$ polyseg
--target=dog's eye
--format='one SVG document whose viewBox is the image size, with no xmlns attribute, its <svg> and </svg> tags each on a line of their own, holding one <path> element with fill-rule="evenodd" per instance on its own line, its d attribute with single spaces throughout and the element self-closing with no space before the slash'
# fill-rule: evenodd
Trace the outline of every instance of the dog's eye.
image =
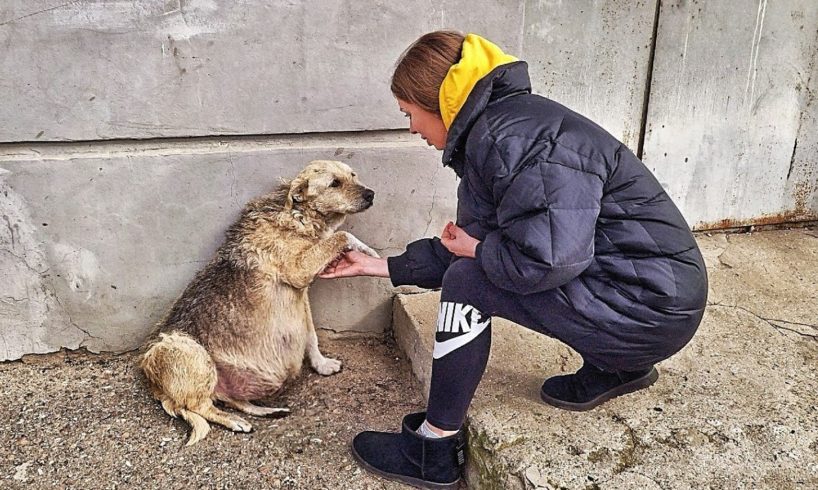
<svg viewBox="0 0 818 490">
<path fill-rule="evenodd" d="M 341 183 L 339 179 L 335 179 L 330 183 L 330 187 L 338 187 L 342 184 Z"/>
</svg>

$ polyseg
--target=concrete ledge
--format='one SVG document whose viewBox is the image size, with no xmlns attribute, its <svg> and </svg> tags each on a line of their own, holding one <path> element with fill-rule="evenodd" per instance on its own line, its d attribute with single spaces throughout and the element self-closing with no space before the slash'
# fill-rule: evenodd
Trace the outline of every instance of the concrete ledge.
<svg viewBox="0 0 818 490">
<path fill-rule="evenodd" d="M 470 442 L 467 480 L 470 488 L 617 488 L 647 489 L 726 488 L 806 488 L 818 485 L 818 379 L 818 233 L 813 229 L 737 235 L 699 236 L 699 242 L 709 264 L 712 302 L 696 337 L 679 355 L 659 365 L 661 379 L 650 389 L 614 400 L 590 412 L 574 413 L 554 409 L 539 402 L 538 390 L 544 378 L 577 369 L 581 358 L 560 343 L 498 318 L 494 322 L 492 357 L 467 419 Z M 393 315 L 396 340 L 412 362 L 413 369 L 428 394 L 434 329 L 439 292 L 397 296 Z"/>
</svg>

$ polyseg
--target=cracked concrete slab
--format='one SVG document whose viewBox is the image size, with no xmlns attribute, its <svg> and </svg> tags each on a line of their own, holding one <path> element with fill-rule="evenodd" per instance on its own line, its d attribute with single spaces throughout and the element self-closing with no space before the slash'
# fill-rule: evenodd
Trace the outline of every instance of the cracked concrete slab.
<svg viewBox="0 0 818 490">
<path fill-rule="evenodd" d="M 818 486 L 818 291 L 818 239 L 813 228 L 744 234 L 698 235 L 698 240 L 708 265 L 711 299 L 699 332 L 683 351 L 659 365 L 660 379 L 650 389 L 614 400 L 590 412 L 576 413 L 555 409 L 539 402 L 538 390 L 545 377 L 576 370 L 582 362 L 574 352 L 558 342 L 501 319 L 495 319 L 491 360 L 468 416 L 470 443 L 467 477 L 470 488 L 621 489 L 754 488 L 800 489 Z M 411 359 L 414 371 L 428 391 L 438 292 L 400 295 L 395 301 L 395 337 Z"/>
<path fill-rule="evenodd" d="M 29 209 L 24 200 L 4 179 L 5 172 L 0 168 L 0 214 L 6 229 L 0 228 L 0 298 L 0 359 L 7 359 L 6 353 L 43 353 L 53 351 L 53 343 L 60 342 L 68 348 L 81 348 L 86 333 L 72 322 L 69 315 L 58 298 L 49 271 L 50 267 L 42 244 L 37 237 L 37 230 L 32 221 Z"/>
</svg>

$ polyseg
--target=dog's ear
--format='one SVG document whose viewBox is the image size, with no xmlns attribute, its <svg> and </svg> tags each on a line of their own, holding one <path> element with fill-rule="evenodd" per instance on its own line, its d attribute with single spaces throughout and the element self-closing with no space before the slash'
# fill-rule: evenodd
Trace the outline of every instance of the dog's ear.
<svg viewBox="0 0 818 490">
<path fill-rule="evenodd" d="M 303 202 L 304 198 L 309 186 L 309 181 L 306 179 L 300 179 L 296 178 L 290 185 L 290 189 L 288 197 L 288 201 L 290 204 Z"/>
</svg>

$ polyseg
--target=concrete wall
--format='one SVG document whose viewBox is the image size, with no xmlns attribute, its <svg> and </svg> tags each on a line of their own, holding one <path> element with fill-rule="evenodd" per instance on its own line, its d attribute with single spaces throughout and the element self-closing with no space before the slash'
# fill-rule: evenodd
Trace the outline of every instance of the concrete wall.
<svg viewBox="0 0 818 490">
<path fill-rule="evenodd" d="M 693 228 L 704 229 L 818 219 L 818 62 L 818 3 L 814 0 L 770 1 L 766 0 L 714 1 L 671 0 L 662 2 L 643 158 L 678 204 Z"/>
<path fill-rule="evenodd" d="M 539 0 L 526 2 L 524 55 L 529 64 L 532 81 L 535 91 L 564 104 L 596 121 L 633 150 L 637 150 L 641 130 L 657 0 L 643 1 L 624 0 L 564 2 L 560 0 Z"/>
<path fill-rule="evenodd" d="M 741 210 L 751 217 L 773 210 L 790 209 L 797 194 L 805 215 L 818 210 L 814 189 L 818 143 L 814 110 L 816 6 L 806 0 L 766 5 L 762 30 L 756 2 L 734 7 L 727 1 L 708 2 L 708 13 L 699 18 L 697 3 L 663 2 L 657 26 L 657 1 L 585 0 L 411 2 L 162 0 L 101 1 L 9 0 L 0 3 L 0 335 L 0 360 L 64 347 L 119 351 L 136 347 L 197 270 L 210 258 L 227 226 L 247 199 L 268 189 L 313 158 L 336 158 L 350 163 L 377 192 L 375 208 L 350 220 L 346 227 L 386 255 L 398 254 L 412 238 L 435 235 L 454 214 L 456 179 L 439 164 L 439 155 L 405 132 L 406 124 L 388 90 L 388 78 L 397 55 L 421 33 L 447 26 L 482 34 L 529 62 L 534 89 L 590 116 L 637 151 L 644 135 L 646 159 L 680 203 L 692 225 Z M 317 282 L 312 291 L 317 326 L 337 333 L 380 332 L 390 325 L 389 299 L 392 293 L 388 281 L 360 278 Z M 738 112 L 719 112 L 719 101 L 745 85 L 748 65 L 714 66 L 712 51 L 722 52 L 726 60 L 741 60 L 752 50 L 754 93 L 765 112 L 741 117 L 746 131 L 717 136 L 693 123 L 706 105 L 708 118 L 728 128 Z M 764 180 L 765 208 L 746 208 L 759 177 L 743 171 L 737 160 L 770 169 L 779 177 Z M 706 157 L 711 146 L 726 163 L 715 173 Z M 692 173 L 709 178 L 707 190 L 690 184 Z M 659 27 L 654 68 L 651 59 L 655 28 Z M 724 188 L 735 189 L 735 204 L 725 200 Z M 641 131 L 646 109 L 650 132 Z M 688 37 L 679 25 L 695 26 Z M 776 130 L 767 138 L 765 121 Z M 723 21 L 740 17 L 741 26 Z M 724 80 L 710 80 L 724 70 Z"/>
<path fill-rule="evenodd" d="M 0 86 L 0 141 L 52 141 L 218 135 L 300 133 L 401 128 L 405 125 L 388 89 L 388 79 L 397 55 L 422 32 L 447 25 L 485 33 L 512 51 L 519 52 L 524 2 L 481 0 L 479 10 L 470 1 L 368 2 L 336 0 L 291 1 L 287 0 L 114 0 L 65 2 L 60 0 L 4 0 L 0 9 L 0 72 L 13 75 Z"/>
<path fill-rule="evenodd" d="M 376 204 L 369 212 L 351 217 L 345 227 L 386 256 L 400 253 L 404 244 L 419 236 L 436 233 L 454 212 L 454 174 L 442 168 L 436 153 L 421 146 L 421 142 L 389 132 L 350 136 L 266 138 L 262 140 L 178 142 L 114 144 L 17 146 L 11 150 L 12 156 L 0 157 L 0 208 L 4 221 L 0 227 L 0 321 L 5 359 L 29 352 L 46 352 L 62 345 L 73 348 L 84 346 L 92 350 L 126 350 L 139 344 L 153 323 L 160 318 L 193 275 L 209 260 L 244 201 L 274 188 L 280 176 L 292 177 L 308 160 L 331 157 L 354 165 L 363 182 L 377 189 Z M 391 285 L 382 279 L 319 281 L 313 289 L 316 325 L 335 331 L 380 332 L 389 326 Z M 384 176 L 400 173 L 399 183 Z"/>
</svg>

